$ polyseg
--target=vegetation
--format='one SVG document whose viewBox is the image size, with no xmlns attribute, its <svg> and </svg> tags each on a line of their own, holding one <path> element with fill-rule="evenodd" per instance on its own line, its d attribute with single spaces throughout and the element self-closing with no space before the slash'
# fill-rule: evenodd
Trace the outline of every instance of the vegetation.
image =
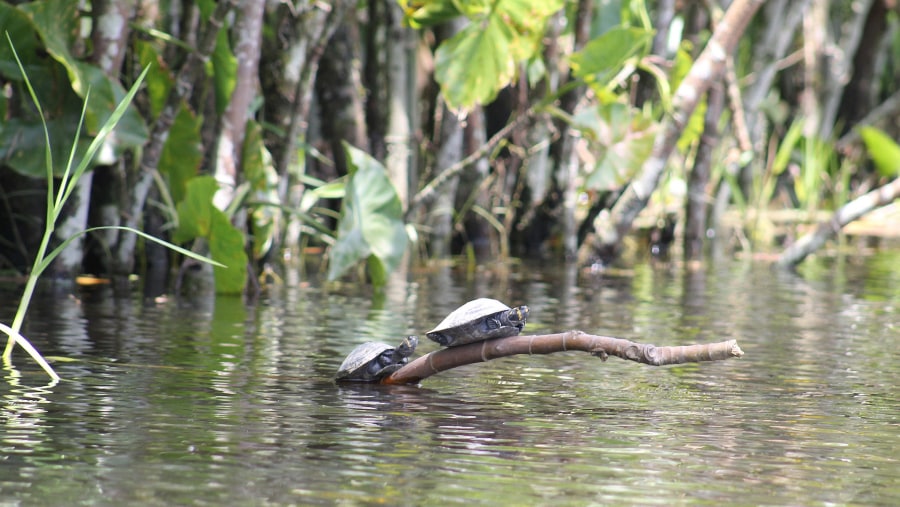
<svg viewBox="0 0 900 507">
<path fill-rule="evenodd" d="M 241 293 L 263 268 L 286 258 L 317 262 L 331 280 L 357 273 L 380 286 L 410 250 L 427 259 L 462 254 L 474 259 L 506 255 L 571 259 L 596 268 L 617 260 L 635 228 L 648 228 L 662 249 L 680 236 L 685 259 L 701 259 L 711 231 L 745 250 L 767 245 L 771 211 L 796 210 L 796 227 L 898 178 L 898 168 L 868 163 L 865 146 L 877 162 L 885 158 L 898 134 L 900 39 L 896 4 L 882 0 L 846 2 L 732 0 L 724 12 L 717 2 L 546 0 L 259 2 L 214 1 L 42 0 L 0 4 L 0 26 L 16 45 L 46 118 L 34 109 L 11 51 L 0 49 L 3 124 L 0 128 L 1 267 L 23 272 L 44 241 L 41 230 L 53 231 L 46 247 L 65 247 L 49 266 L 55 275 L 171 273 L 185 258 L 121 230 L 139 230 L 209 255 L 230 267 L 213 269 L 218 292 Z M 45 217 L 31 193 L 49 183 L 67 188 L 68 204 Z M 44 148 L 48 137 L 52 158 L 89 160 L 80 178 L 70 179 L 61 165 L 48 176 Z M 100 136 L 128 90 L 137 91 L 111 136 Z M 734 214 L 740 221 L 729 229 L 721 225 Z M 87 241 L 73 232 L 92 229 Z M 99 156 L 85 157 L 94 144 Z"/>
<path fill-rule="evenodd" d="M 19 333 L 39 278 L 57 256 L 72 242 L 84 233 L 111 228 L 133 233 L 160 244 L 189 257 L 214 264 L 221 268 L 225 266 L 139 231 L 119 226 L 103 226 L 76 232 L 64 240 L 59 246 L 48 252 L 48 246 L 63 208 L 96 154 L 124 114 L 147 72 L 146 68 L 130 90 L 103 124 L 75 166 L 75 158 L 81 130 L 90 96 L 90 87 L 86 92 L 85 102 L 76 129 L 71 151 L 63 168 L 57 191 L 54 188 L 54 167 L 49 132 L 43 109 L 35 94 L 34 89 L 10 40 L 10 48 L 21 73 L 23 83 L 37 111 L 44 134 L 44 150 L 47 190 L 45 229 L 27 282 L 11 327 L 0 323 L 0 330 L 9 337 L 2 357 L 4 364 L 9 364 L 14 345 L 18 344 L 44 369 L 53 381 L 59 380 L 58 375 L 28 340 Z"/>
</svg>

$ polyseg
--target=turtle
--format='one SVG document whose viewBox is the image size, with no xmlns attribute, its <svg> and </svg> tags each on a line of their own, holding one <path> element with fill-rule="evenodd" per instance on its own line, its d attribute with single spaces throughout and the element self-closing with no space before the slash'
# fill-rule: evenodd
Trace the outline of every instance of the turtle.
<svg viewBox="0 0 900 507">
<path fill-rule="evenodd" d="M 455 310 L 433 329 L 425 333 L 427 337 L 443 346 L 452 347 L 484 340 L 518 335 L 523 329 L 530 311 L 526 305 L 511 308 L 498 300 L 487 298 L 480 298 L 468 302 Z"/>
<path fill-rule="evenodd" d="M 371 341 L 359 345 L 348 355 L 339 368 L 334 379 L 341 381 L 377 382 L 407 363 L 418 343 L 418 337 L 410 334 L 396 348 L 384 343 Z"/>
</svg>

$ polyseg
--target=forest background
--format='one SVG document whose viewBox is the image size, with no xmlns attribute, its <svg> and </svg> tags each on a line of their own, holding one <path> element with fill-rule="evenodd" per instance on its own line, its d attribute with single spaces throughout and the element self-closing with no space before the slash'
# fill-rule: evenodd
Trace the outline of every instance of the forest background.
<svg viewBox="0 0 900 507">
<path fill-rule="evenodd" d="M 795 264 L 848 222 L 873 209 L 895 210 L 900 184 L 900 113 L 900 8 L 895 0 L 761 0 L 705 1 L 578 0 L 290 1 L 45 0 L 0 3 L 0 27 L 8 36 L 0 46 L 0 269 L 23 273 L 34 257 L 46 225 L 47 162 L 43 127 L 13 53 L 13 46 L 44 110 L 55 179 L 63 176 L 71 148 L 81 155 L 145 68 L 149 70 L 133 101 L 87 171 L 77 181 L 53 233 L 55 245 L 71 241 L 50 267 L 55 277 L 71 278 L 84 272 L 119 278 L 138 272 L 164 289 L 192 260 L 122 229 L 84 230 L 109 225 L 135 228 L 203 253 L 230 267 L 213 269 L 218 292 L 242 293 L 274 264 L 307 261 L 333 279 L 356 274 L 380 286 L 402 262 L 462 255 L 471 260 L 518 257 L 557 259 L 601 270 L 630 251 L 640 230 L 655 254 L 672 250 L 687 260 L 701 260 L 711 243 L 744 252 L 790 244 L 801 248 L 782 253 L 781 263 Z M 811 241 L 797 240 L 808 229 Z"/>
</svg>

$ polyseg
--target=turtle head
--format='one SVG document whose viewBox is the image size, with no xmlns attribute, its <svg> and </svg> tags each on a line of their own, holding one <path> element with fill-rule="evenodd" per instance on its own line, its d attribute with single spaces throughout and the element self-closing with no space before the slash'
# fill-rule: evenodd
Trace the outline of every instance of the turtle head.
<svg viewBox="0 0 900 507">
<path fill-rule="evenodd" d="M 511 325 L 518 327 L 520 331 L 523 329 L 530 312 L 528 307 L 524 305 L 512 308 L 508 311 L 508 319 Z"/>
<path fill-rule="evenodd" d="M 394 352 L 395 356 L 395 360 L 399 360 L 401 358 L 407 358 L 411 356 L 418 344 L 418 337 L 415 335 L 409 335 L 397 346 Z"/>
</svg>

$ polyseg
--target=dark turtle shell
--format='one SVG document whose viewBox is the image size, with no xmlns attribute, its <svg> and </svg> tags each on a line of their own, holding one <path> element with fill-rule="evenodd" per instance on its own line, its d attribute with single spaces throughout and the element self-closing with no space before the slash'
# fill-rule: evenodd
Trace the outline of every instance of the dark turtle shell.
<svg viewBox="0 0 900 507">
<path fill-rule="evenodd" d="M 497 300 L 488 298 L 481 298 L 468 302 L 451 313 L 431 331 L 427 332 L 427 337 L 443 346 L 452 347 L 489 339 L 518 335 L 523 329 L 530 311 L 526 305 L 512 308 Z"/>
<path fill-rule="evenodd" d="M 338 369 L 335 379 L 341 381 L 376 382 L 387 375 L 395 371 L 408 362 L 409 357 L 417 345 L 419 339 L 415 336 L 408 336 L 395 348 L 380 342 L 366 342 L 356 347 L 346 358 Z"/>
</svg>

